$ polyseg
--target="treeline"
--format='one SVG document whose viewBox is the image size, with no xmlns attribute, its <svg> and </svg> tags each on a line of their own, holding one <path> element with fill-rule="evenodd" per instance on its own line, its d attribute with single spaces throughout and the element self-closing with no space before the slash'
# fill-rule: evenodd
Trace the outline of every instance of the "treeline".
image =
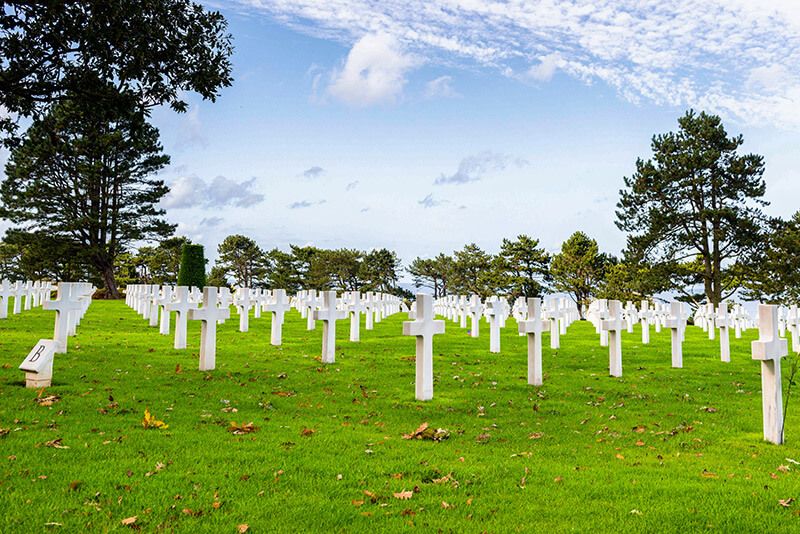
<svg viewBox="0 0 800 534">
<path fill-rule="evenodd" d="M 501 295 L 513 300 L 520 296 L 539 297 L 552 292 L 568 293 L 579 305 L 586 304 L 593 298 L 639 299 L 645 296 L 645 288 L 633 287 L 620 283 L 620 261 L 612 255 L 600 251 L 597 242 L 582 232 L 575 232 L 562 246 L 560 252 L 552 255 L 540 246 L 539 240 L 526 235 L 520 235 L 515 239 L 504 239 L 497 254 L 490 254 L 474 244 L 469 244 L 449 255 L 443 253 L 433 258 L 415 258 L 407 269 L 416 287 L 428 288 L 437 297 L 455 294 L 466 295 L 476 294 L 484 298 L 493 295 Z"/>
<path fill-rule="evenodd" d="M 265 251 L 251 238 L 239 234 L 226 237 L 217 248 L 218 259 L 207 273 L 207 284 L 217 286 L 263 288 L 282 288 L 291 293 L 304 289 L 351 291 L 379 291 L 408 297 L 412 295 L 398 286 L 402 265 L 395 252 L 387 249 L 364 251 L 353 249 L 324 249 L 316 247 L 290 245 L 289 251 L 274 249 Z M 182 246 L 191 243 L 186 237 L 176 237 L 162 241 L 157 247 L 141 246 L 138 251 L 121 254 L 117 264 L 117 279 L 120 283 L 163 284 L 175 284 L 178 276 Z"/>
</svg>

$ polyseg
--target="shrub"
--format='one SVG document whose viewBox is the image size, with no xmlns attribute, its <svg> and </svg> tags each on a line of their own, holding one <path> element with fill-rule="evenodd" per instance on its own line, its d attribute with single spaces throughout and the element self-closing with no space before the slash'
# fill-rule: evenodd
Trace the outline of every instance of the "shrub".
<svg viewBox="0 0 800 534">
<path fill-rule="evenodd" d="M 202 289 L 206 284 L 206 280 L 204 250 L 202 245 L 196 244 L 184 244 L 181 253 L 181 259 L 178 277 L 178 286 L 193 286 Z"/>
</svg>

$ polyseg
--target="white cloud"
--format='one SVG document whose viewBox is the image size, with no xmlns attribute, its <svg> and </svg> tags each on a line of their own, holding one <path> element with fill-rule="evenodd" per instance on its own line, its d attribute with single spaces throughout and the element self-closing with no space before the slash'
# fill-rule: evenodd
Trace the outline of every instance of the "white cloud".
<svg viewBox="0 0 800 534">
<path fill-rule="evenodd" d="M 263 195 L 252 191 L 256 178 L 238 182 L 223 176 L 216 176 L 209 185 L 202 179 L 194 175 L 178 177 L 170 187 L 170 191 L 161 199 L 160 206 L 166 209 L 201 208 L 232 206 L 241 207 L 250 207 L 265 200 Z"/>
<path fill-rule="evenodd" d="M 687 0 L 534 0 L 502 3 L 491 0 L 450 1 L 436 0 L 237 0 L 287 25 L 315 36 L 354 45 L 343 68 L 336 72 L 329 93 L 355 106 L 396 100 L 402 93 L 406 74 L 415 64 L 410 58 L 425 58 L 426 63 L 471 67 L 476 64 L 514 78 L 546 82 L 558 71 L 588 84 L 603 82 L 616 90 L 621 97 L 632 102 L 648 101 L 661 105 L 704 108 L 752 124 L 800 128 L 800 82 L 797 76 L 784 77 L 785 84 L 769 83 L 774 75 L 800 72 L 800 10 L 796 0 L 708 0 L 700 3 Z"/>
<path fill-rule="evenodd" d="M 358 186 L 360 182 L 357 180 L 350 182 L 346 185 L 345 190 L 347 192 L 354 190 Z"/>
<path fill-rule="evenodd" d="M 544 82 L 550 81 L 558 68 L 562 65 L 563 61 L 559 52 L 555 52 L 541 57 L 539 63 L 530 67 L 527 72 L 527 76 L 535 81 Z"/>
<path fill-rule="evenodd" d="M 452 76 L 444 75 L 430 81 L 426 83 L 424 92 L 425 98 L 453 98 L 461 96 L 454 88 L 452 85 L 453 80 Z"/>
<path fill-rule="evenodd" d="M 314 179 L 320 177 L 325 171 L 324 169 L 318 166 L 313 166 L 303 171 L 303 176 L 308 179 Z"/>
<path fill-rule="evenodd" d="M 449 201 L 441 199 L 435 199 L 431 193 L 417 203 L 421 205 L 426 209 L 436 207 L 449 202 Z"/>
<path fill-rule="evenodd" d="M 489 151 L 485 151 L 481 153 L 463 158 L 460 162 L 457 171 L 451 175 L 441 174 L 434 182 L 435 185 L 453 184 L 458 185 L 481 180 L 488 172 L 506 170 L 511 164 L 520 167 L 528 165 L 527 161 L 523 159 L 496 153 Z"/>
<path fill-rule="evenodd" d="M 332 73 L 331 80 L 328 91 L 332 96 L 349 105 L 360 107 L 383 103 L 395 102 L 401 95 L 406 82 L 406 73 L 415 63 L 414 59 L 402 50 L 397 38 L 385 33 L 365 34 L 352 47 L 343 66 Z"/>
</svg>

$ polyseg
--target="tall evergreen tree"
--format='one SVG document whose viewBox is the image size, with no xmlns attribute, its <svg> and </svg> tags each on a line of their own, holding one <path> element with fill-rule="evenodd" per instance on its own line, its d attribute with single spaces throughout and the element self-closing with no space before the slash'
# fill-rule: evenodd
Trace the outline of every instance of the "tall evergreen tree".
<svg viewBox="0 0 800 534">
<path fill-rule="evenodd" d="M 689 110 L 679 121 L 679 131 L 654 136 L 651 144 L 653 155 L 650 160 L 637 159 L 635 173 L 626 179 L 617 208 L 617 226 L 628 234 L 628 247 L 631 253 L 650 265 L 670 270 L 677 275 L 697 259 L 702 267 L 696 274 L 703 293 L 689 294 L 690 289 L 679 283 L 672 288 L 695 300 L 704 297 L 715 305 L 731 295 L 740 287 L 742 280 L 738 274 L 749 258 L 757 254 L 763 244 L 762 229 L 765 218 L 760 208 L 767 204 L 763 199 L 765 190 L 763 157 L 753 154 L 741 154 L 737 151 L 743 143 L 742 136 L 729 137 L 719 117 Z"/>
<path fill-rule="evenodd" d="M 218 95 L 219 89 L 231 85 L 231 39 L 224 17 L 218 12 L 205 10 L 201 5 L 190 0 L 83 0 L 79 2 L 59 0 L 43 2 L 4 0 L 0 20 L 0 108 L 9 111 L 5 116 L 0 115 L 0 138 L 10 146 L 19 140 L 17 125 L 13 117 L 36 119 L 48 114 L 52 106 L 66 100 L 102 107 L 117 108 L 132 101 L 140 111 L 159 105 L 167 105 L 177 111 L 186 111 L 187 105 L 183 95 L 192 90 L 212 102 Z M 116 91 L 96 91 L 95 80 L 113 84 Z"/>
<path fill-rule="evenodd" d="M 576 232 L 562 244 L 561 251 L 552 258 L 551 271 L 555 289 L 569 294 L 577 305 L 581 318 L 583 318 L 583 306 L 588 306 L 592 297 L 596 294 L 605 275 L 605 269 L 611 260 L 605 255 L 600 253 L 597 242 L 582 232 Z"/>
<path fill-rule="evenodd" d="M 132 242 L 167 237 L 175 228 L 163 219 L 164 212 L 155 205 L 168 190 L 162 181 L 153 176 L 169 162 L 169 157 L 163 154 L 157 130 L 146 122 L 144 115 L 131 101 L 117 102 L 119 106 L 99 106 L 79 100 L 60 103 L 48 115 L 32 124 L 20 145 L 12 151 L 5 170 L 7 177 L 0 189 L 0 216 L 8 219 L 34 240 L 38 232 L 81 248 L 83 257 L 97 272 L 110 297 L 119 298 L 114 272 L 115 257 Z M 97 92 L 112 92 L 116 89 L 98 80 L 95 86 Z"/>
</svg>

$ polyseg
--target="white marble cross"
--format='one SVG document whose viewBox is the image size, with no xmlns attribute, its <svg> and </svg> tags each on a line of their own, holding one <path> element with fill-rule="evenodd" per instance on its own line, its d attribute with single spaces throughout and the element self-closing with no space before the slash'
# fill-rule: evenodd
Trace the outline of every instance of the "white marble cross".
<svg viewBox="0 0 800 534">
<path fill-rule="evenodd" d="M 480 297 L 477 295 L 472 295 L 467 310 L 470 316 L 470 333 L 471 337 L 475 338 L 479 337 L 479 329 L 480 319 L 483 309 Z"/>
<path fill-rule="evenodd" d="M 626 308 L 625 307 L 626 315 L 625 313 L 626 321 L 626 328 L 628 333 L 634 333 L 634 324 L 636 321 L 636 310 L 634 305 L 632 301 L 627 301 Z"/>
<path fill-rule="evenodd" d="M 350 317 L 350 342 L 360 342 L 360 317 L 365 308 L 361 300 L 361 296 L 359 291 L 352 291 L 349 296 L 349 301 L 347 305 L 347 310 Z"/>
<path fill-rule="evenodd" d="M 721 361 L 726 362 L 730 362 L 730 341 L 729 328 L 731 325 L 731 320 L 728 311 L 728 307 L 726 302 L 721 302 L 719 305 L 716 316 L 716 326 L 720 331 L 720 349 Z"/>
<path fill-rule="evenodd" d="M 541 298 L 527 298 L 527 319 L 518 323 L 519 332 L 527 335 L 528 355 L 528 384 L 540 387 L 543 383 L 542 364 L 542 331 L 548 327 L 548 322 L 541 319 Z"/>
<path fill-rule="evenodd" d="M 314 315 L 320 303 L 317 291 L 312 289 L 307 292 L 304 305 L 307 309 L 307 313 L 306 317 L 307 321 L 307 330 L 316 330 L 316 324 Z"/>
<path fill-rule="evenodd" d="M 800 352 L 800 310 L 797 305 L 792 305 L 790 308 L 788 318 L 788 325 L 791 332 L 792 342 L 792 352 Z"/>
<path fill-rule="evenodd" d="M 560 339 L 559 318 L 560 314 L 557 300 L 553 298 L 548 303 L 546 317 L 550 322 L 550 345 L 551 349 L 560 349 Z"/>
<path fill-rule="evenodd" d="M 609 318 L 609 304 L 607 299 L 597 299 L 598 309 L 599 326 L 600 342 L 600 347 L 608 347 L 608 332 L 602 326 L 603 321 Z"/>
<path fill-rule="evenodd" d="M 622 314 L 622 306 L 619 300 L 611 300 L 609 308 L 609 319 L 602 321 L 602 329 L 608 332 L 609 362 L 609 370 L 611 376 L 618 377 L 622 377 L 622 363 L 621 334 L 623 329 Z"/>
<path fill-rule="evenodd" d="M 15 315 L 21 313 L 22 309 L 22 297 L 24 293 L 24 287 L 22 282 L 18 281 L 14 285 L 12 289 L 12 294 L 14 297 L 14 304 L 12 313 Z"/>
<path fill-rule="evenodd" d="M 234 302 L 239 316 L 239 332 L 248 332 L 249 328 L 249 310 L 253 307 L 254 303 L 251 297 L 250 289 L 245 287 L 241 287 L 236 290 Z"/>
<path fill-rule="evenodd" d="M 671 330 L 672 368 L 683 368 L 683 363 L 682 345 L 683 339 L 683 334 L 686 324 L 686 319 L 683 314 L 682 305 L 680 302 L 672 302 L 670 305 L 670 316 L 666 321 L 665 326 Z"/>
<path fill-rule="evenodd" d="M 760 304 L 758 308 L 759 341 L 753 341 L 751 347 L 753 360 L 761 360 L 763 427 L 763 433 L 764 439 L 776 444 L 782 444 L 784 439 L 781 367 L 781 358 L 788 355 L 788 341 L 779 337 L 777 306 Z"/>
<path fill-rule="evenodd" d="M 170 331 L 170 313 L 166 305 L 172 302 L 172 286 L 166 284 L 162 289 L 162 293 L 160 297 L 157 301 L 161 309 L 160 330 L 160 334 L 165 335 L 169 335 Z"/>
<path fill-rule="evenodd" d="M 71 283 L 62 282 L 58 284 L 58 293 L 56 299 L 43 303 L 43 310 L 49 310 L 56 311 L 54 334 L 54 339 L 57 344 L 55 351 L 57 353 L 67 353 L 67 340 L 71 326 L 70 321 L 71 316 L 83 308 L 83 304 L 79 298 L 80 296 L 77 291 L 77 286 Z"/>
<path fill-rule="evenodd" d="M 190 299 L 189 286 L 177 286 L 175 293 L 175 301 L 165 304 L 165 313 L 167 314 L 172 311 L 176 312 L 174 347 L 176 349 L 185 349 L 187 345 L 187 322 L 190 310 L 194 310 L 198 308 L 198 304 Z"/>
<path fill-rule="evenodd" d="M 216 351 L 216 330 L 218 321 L 223 321 L 230 317 L 230 309 L 228 306 L 222 307 L 217 307 L 217 287 L 207 287 L 203 288 L 203 307 L 199 309 L 193 309 L 189 310 L 189 320 L 198 320 L 202 322 L 201 327 L 201 335 L 199 365 L 199 370 L 206 371 L 215 369 Z"/>
<path fill-rule="evenodd" d="M 500 299 L 490 302 L 488 313 L 490 318 L 490 353 L 500 353 L 501 337 L 500 331 L 501 323 L 505 323 L 505 316 L 504 301 Z"/>
<path fill-rule="evenodd" d="M 706 318 L 708 330 L 708 340 L 714 340 L 716 335 L 715 320 L 716 316 L 713 303 L 707 303 L 706 306 L 705 318 Z"/>
<path fill-rule="evenodd" d="M 336 291 L 322 291 L 323 299 L 323 306 L 320 310 L 315 310 L 312 315 L 314 320 L 323 320 L 322 353 L 322 363 L 335 363 L 336 322 L 347 317 L 347 312 L 338 310 L 336 305 L 337 303 Z"/>
<path fill-rule="evenodd" d="M 154 327 L 159 326 L 159 309 L 160 285 L 151 285 L 148 301 L 149 310 L 149 326 Z"/>
<path fill-rule="evenodd" d="M 284 314 L 291 308 L 284 289 L 275 289 L 272 293 L 272 301 L 264 306 L 264 310 L 271 313 L 271 338 L 270 343 L 274 346 L 280 346 L 282 343 L 282 328 L 284 321 Z"/>
<path fill-rule="evenodd" d="M 33 282 L 29 281 L 24 283 L 23 288 L 24 305 L 23 309 L 26 311 L 30 311 L 32 308 L 32 303 L 34 291 Z"/>
<path fill-rule="evenodd" d="M 375 296 L 373 292 L 367 292 L 365 296 L 364 309 L 365 307 L 365 330 L 372 330 L 374 327 L 374 322 Z"/>
<path fill-rule="evenodd" d="M 0 319 L 6 319 L 8 314 L 9 297 L 13 296 L 13 291 L 11 286 L 8 280 L 4 279 L 0 283 Z"/>
<path fill-rule="evenodd" d="M 230 306 L 233 299 L 230 288 L 226 287 L 219 287 L 218 290 L 217 302 L 220 309 L 225 309 L 228 313 L 223 317 L 221 316 L 218 320 L 218 324 L 224 324 L 226 320 L 230 318 Z"/>
<path fill-rule="evenodd" d="M 650 318 L 652 317 L 653 313 L 649 308 L 649 302 L 646 300 L 642 300 L 639 314 L 642 330 L 642 344 L 649 344 L 650 340 L 649 323 Z"/>
<path fill-rule="evenodd" d="M 415 393 L 416 399 L 422 401 L 433 399 L 433 351 L 432 344 L 434 335 L 445 333 L 445 321 L 434 319 L 432 295 L 419 293 L 416 298 L 417 312 L 415 321 L 403 321 L 403 335 L 416 337 L 416 370 Z"/>
</svg>

